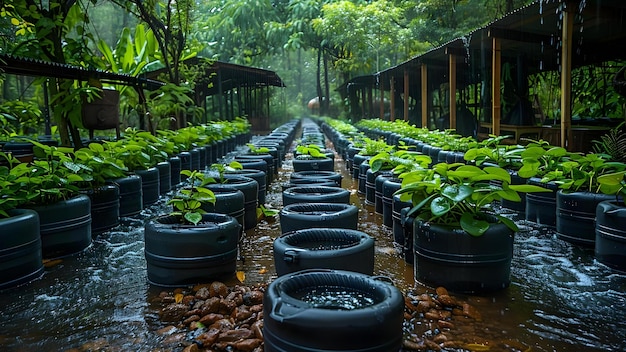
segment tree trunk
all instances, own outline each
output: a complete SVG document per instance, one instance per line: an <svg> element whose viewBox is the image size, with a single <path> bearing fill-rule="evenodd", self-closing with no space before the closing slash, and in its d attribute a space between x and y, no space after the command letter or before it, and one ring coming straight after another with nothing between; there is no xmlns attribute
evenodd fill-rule
<svg viewBox="0 0 626 352"><path fill-rule="evenodd" d="M324 73L324 99L321 100L320 105L324 107L322 108L321 109L321 114L326 116L329 112L330 98L330 92L328 74L328 58L325 52L323 53Z"/></svg>
<svg viewBox="0 0 626 352"><path fill-rule="evenodd" d="M323 49L321 45L318 49L317 66L316 84L318 101L319 101L320 113L323 105L322 100L323 102L323 96L321 84L321 61L322 51Z"/></svg>

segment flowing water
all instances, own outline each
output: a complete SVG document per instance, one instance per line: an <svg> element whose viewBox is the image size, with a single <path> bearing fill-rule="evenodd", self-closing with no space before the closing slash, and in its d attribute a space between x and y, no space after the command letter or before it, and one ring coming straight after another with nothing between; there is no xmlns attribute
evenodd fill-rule
<svg viewBox="0 0 626 352"><path fill-rule="evenodd" d="M157 331L165 326L157 319L160 305L154 300L163 289L147 284L143 239L143 225L146 219L167 212L166 199L161 200L134 219L124 219L118 228L98 236L85 252L49 263L43 277L20 287L0 292L0 351L182 351ZM521 228L516 238L511 287L492 295L461 298L475 306L483 316L471 333L509 347L504 351L626 351L626 275L615 273L594 260L593 252L575 247L557 239L553 231L524 221L517 221ZM391 231L382 227L382 216L374 213L374 207L365 204L364 196L357 194L358 184L346 170L345 162L337 156L335 169L344 173L342 187L351 191L351 203L359 205L359 229L376 238L375 274L390 277L401 291L433 292L433 289L414 282L412 266L404 262L393 243ZM238 262L238 270L245 271L245 284L267 283L276 277L272 251L273 240L280 234L279 219L260 220L256 228L247 231L242 247L242 260ZM281 183L287 181L292 167L287 159L274 183L268 187L267 206L279 209L281 205ZM234 276L227 284L238 284ZM500 351L494 347L489 351Z"/></svg>

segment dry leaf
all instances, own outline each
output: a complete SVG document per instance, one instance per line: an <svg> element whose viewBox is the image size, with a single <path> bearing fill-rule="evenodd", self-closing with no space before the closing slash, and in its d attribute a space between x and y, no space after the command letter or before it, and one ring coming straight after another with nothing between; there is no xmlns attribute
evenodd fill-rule
<svg viewBox="0 0 626 352"><path fill-rule="evenodd" d="M237 271L236 274L237 279L242 283L245 281L245 272L241 271Z"/></svg>
<svg viewBox="0 0 626 352"><path fill-rule="evenodd" d="M177 303L181 303L183 299L184 295L180 293L176 293L178 294L175 294L174 299L175 297L175 302Z"/></svg>
<svg viewBox="0 0 626 352"><path fill-rule="evenodd" d="M265 274L269 271L264 267L259 270L259 274Z"/></svg>

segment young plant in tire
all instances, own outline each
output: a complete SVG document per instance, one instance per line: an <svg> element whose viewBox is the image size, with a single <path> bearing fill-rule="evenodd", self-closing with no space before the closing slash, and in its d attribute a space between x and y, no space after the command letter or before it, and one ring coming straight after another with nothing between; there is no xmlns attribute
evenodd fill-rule
<svg viewBox="0 0 626 352"><path fill-rule="evenodd" d="M207 184L214 182L211 178L207 177L202 173L198 171L182 170L181 174L187 176L191 186L182 189L167 203L173 206L173 211L169 214L177 218L181 224L196 225L202 221L202 215L207 212L201 208L203 204L210 203L215 205L216 197L210 189L203 187Z"/></svg>
<svg viewBox="0 0 626 352"><path fill-rule="evenodd" d="M228 171L243 170L243 165L236 161L232 161L227 164L215 163L211 165L210 170L218 173L218 179L225 184L228 180L224 178L224 174ZM211 178L207 178L212 181L206 183L216 183L215 179Z"/></svg>
<svg viewBox="0 0 626 352"><path fill-rule="evenodd" d="M317 145L313 144L309 144L307 145L298 145L296 148L297 159L322 159L327 158L326 154L322 152L321 148Z"/></svg>
<svg viewBox="0 0 626 352"><path fill-rule="evenodd" d="M407 215L411 216L414 214L425 221L452 227L459 227L471 235L477 237L483 235L489 228L493 222L489 218L494 218L496 223L502 223L514 231L519 230L513 221L494 212L491 205L495 201L505 199L511 201L522 201L518 192L550 192L547 189L533 185L511 185L511 176L505 169L498 167L480 167L458 163L452 164L438 163L431 169L417 169L399 176L403 179L401 188L396 194L402 194L403 201L410 200L413 206ZM501 181L502 186L493 186L490 181Z"/></svg>

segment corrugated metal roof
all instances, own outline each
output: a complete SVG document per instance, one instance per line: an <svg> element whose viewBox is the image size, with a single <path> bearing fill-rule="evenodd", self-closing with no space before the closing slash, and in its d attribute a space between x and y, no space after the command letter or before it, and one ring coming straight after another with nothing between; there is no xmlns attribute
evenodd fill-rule
<svg viewBox="0 0 626 352"><path fill-rule="evenodd" d="M71 79L86 81L90 79L100 79L103 83L120 84L148 89L156 89L165 83L143 77L136 77L124 74L120 74L96 69L88 69L81 67L36 59L19 57L0 53L0 71L10 74L32 76L36 76L56 78Z"/></svg>

